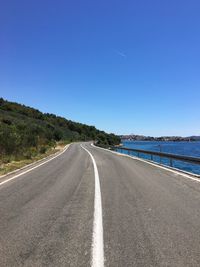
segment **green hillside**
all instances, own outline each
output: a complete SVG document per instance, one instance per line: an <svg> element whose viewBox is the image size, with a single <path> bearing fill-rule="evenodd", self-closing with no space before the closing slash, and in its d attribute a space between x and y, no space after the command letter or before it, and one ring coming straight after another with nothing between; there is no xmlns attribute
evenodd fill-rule
<svg viewBox="0 0 200 267"><path fill-rule="evenodd" d="M79 141L96 140L99 145L104 146L118 144L120 141L119 137L113 134L108 134L103 131L97 130L94 126L90 126L83 124L71 121L53 114L43 113L36 109L32 108L16 103L7 101L0 97L0 162L7 161L8 163L11 158L17 160L17 159L30 158L39 153L44 153L49 148L55 146L56 142L61 141L68 142Z"/></svg>

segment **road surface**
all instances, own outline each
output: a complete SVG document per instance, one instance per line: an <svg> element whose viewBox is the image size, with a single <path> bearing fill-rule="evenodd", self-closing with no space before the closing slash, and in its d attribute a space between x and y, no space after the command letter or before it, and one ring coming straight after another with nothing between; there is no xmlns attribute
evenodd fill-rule
<svg viewBox="0 0 200 267"><path fill-rule="evenodd" d="M118 155L92 146L88 143L83 143L84 150L79 143L71 145L63 154L44 164L11 180L0 185L0 266L92 266L99 266L94 258L98 256L99 265L118 267L133 266L149 267L154 266L200 266L200 183L167 170L164 170L141 161ZM95 162L98 173L93 172Z"/></svg>

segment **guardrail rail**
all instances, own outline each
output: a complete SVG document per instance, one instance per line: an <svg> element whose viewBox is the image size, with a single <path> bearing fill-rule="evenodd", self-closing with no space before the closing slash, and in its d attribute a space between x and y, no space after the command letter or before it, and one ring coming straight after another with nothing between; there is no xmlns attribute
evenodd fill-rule
<svg viewBox="0 0 200 267"><path fill-rule="evenodd" d="M117 147L113 146L109 148L112 150L119 151L122 153L123 150L128 152L129 156L131 153L131 152L135 152L138 158L139 156L140 158L140 154L145 154L150 155L150 160L153 161L153 156L158 156L160 157L160 161L161 163L161 158L164 158L169 159L169 164L172 168L173 166L173 160L176 160L185 162L189 163L196 164L200 165L200 158L196 157L187 156L174 154L169 153L165 153L161 152L153 151L139 149L135 149L124 147Z"/></svg>

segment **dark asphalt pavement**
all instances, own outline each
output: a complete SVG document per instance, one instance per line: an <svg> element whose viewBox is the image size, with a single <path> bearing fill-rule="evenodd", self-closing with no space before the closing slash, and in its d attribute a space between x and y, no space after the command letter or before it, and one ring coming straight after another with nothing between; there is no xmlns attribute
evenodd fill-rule
<svg viewBox="0 0 200 267"><path fill-rule="evenodd" d="M148 164L144 162L117 155L94 147L88 144L83 144L92 154L96 162L99 173L102 200L105 266L121 267L132 266L150 267L155 266L171 267L200 266L200 183L188 179L184 177ZM94 173L93 166L90 156L77 143L72 145L61 155L49 162L11 181L0 186L0 266L90 266L91 258L94 208Z"/></svg>

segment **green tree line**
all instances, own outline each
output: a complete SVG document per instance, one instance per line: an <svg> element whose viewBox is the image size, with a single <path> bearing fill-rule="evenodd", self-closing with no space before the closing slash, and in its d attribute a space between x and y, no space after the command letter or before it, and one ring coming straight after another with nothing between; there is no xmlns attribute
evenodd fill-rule
<svg viewBox="0 0 200 267"><path fill-rule="evenodd" d="M92 126L75 122L53 114L43 113L36 109L12 102L0 98L0 161L7 160L8 162L12 158L16 159L29 158L39 153L43 153L50 147L54 147L57 141L65 141L69 142L78 141L84 141L95 140L97 144L104 147L119 144L120 142L120 138L113 134L109 134L99 130Z"/></svg>

